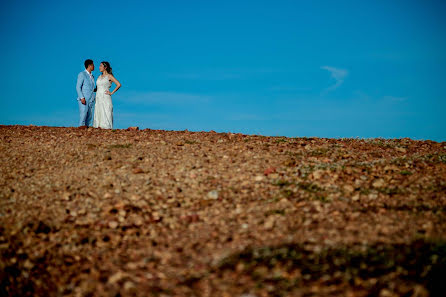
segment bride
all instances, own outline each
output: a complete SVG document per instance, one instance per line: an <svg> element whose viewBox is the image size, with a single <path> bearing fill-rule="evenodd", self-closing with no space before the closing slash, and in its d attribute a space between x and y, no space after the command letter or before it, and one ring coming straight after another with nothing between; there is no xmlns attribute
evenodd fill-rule
<svg viewBox="0 0 446 297"><path fill-rule="evenodd" d="M96 84L97 88L94 114L93 127L97 128L112 129L113 127L113 107L111 97L121 86L120 82L113 76L111 68L109 62L101 62L99 69L102 73L98 78ZM109 90L111 86L112 82L116 84L116 88L111 92Z"/></svg>

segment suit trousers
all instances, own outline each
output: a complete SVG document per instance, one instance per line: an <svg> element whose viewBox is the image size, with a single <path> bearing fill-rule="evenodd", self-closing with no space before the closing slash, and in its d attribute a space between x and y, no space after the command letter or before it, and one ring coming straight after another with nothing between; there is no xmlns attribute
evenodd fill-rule
<svg viewBox="0 0 446 297"><path fill-rule="evenodd" d="M82 102L78 99L80 118L79 122L79 126L91 126L94 112L93 109L94 104L94 100L90 100L86 102L86 105L82 104Z"/></svg>

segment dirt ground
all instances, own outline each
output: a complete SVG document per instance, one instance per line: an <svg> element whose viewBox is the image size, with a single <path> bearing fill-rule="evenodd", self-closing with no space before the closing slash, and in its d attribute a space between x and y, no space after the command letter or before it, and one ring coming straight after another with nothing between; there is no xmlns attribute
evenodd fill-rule
<svg viewBox="0 0 446 297"><path fill-rule="evenodd" d="M446 250L446 143L405 139L338 139L270 137L226 133L152 130L112 130L27 126L0 126L0 296L233 296L240 297L293 296L445 296Z"/></svg>

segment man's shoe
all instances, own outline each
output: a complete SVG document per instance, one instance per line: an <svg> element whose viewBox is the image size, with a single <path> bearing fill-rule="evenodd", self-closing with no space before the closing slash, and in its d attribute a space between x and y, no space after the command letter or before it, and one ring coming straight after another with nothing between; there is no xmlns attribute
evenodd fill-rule
<svg viewBox="0 0 446 297"><path fill-rule="evenodd" d="M83 125L85 126L80 126L77 128L82 129L87 129L87 126Z"/></svg>

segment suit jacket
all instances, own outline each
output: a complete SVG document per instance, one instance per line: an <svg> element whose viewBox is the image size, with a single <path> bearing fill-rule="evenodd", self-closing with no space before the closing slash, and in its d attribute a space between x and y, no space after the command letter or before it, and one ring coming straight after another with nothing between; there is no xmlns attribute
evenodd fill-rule
<svg viewBox="0 0 446 297"><path fill-rule="evenodd" d="M87 102L93 101L95 96L94 97L95 86L94 75L92 80L86 71L84 70L78 74L76 89L78 97L77 100L79 100L84 97Z"/></svg>

